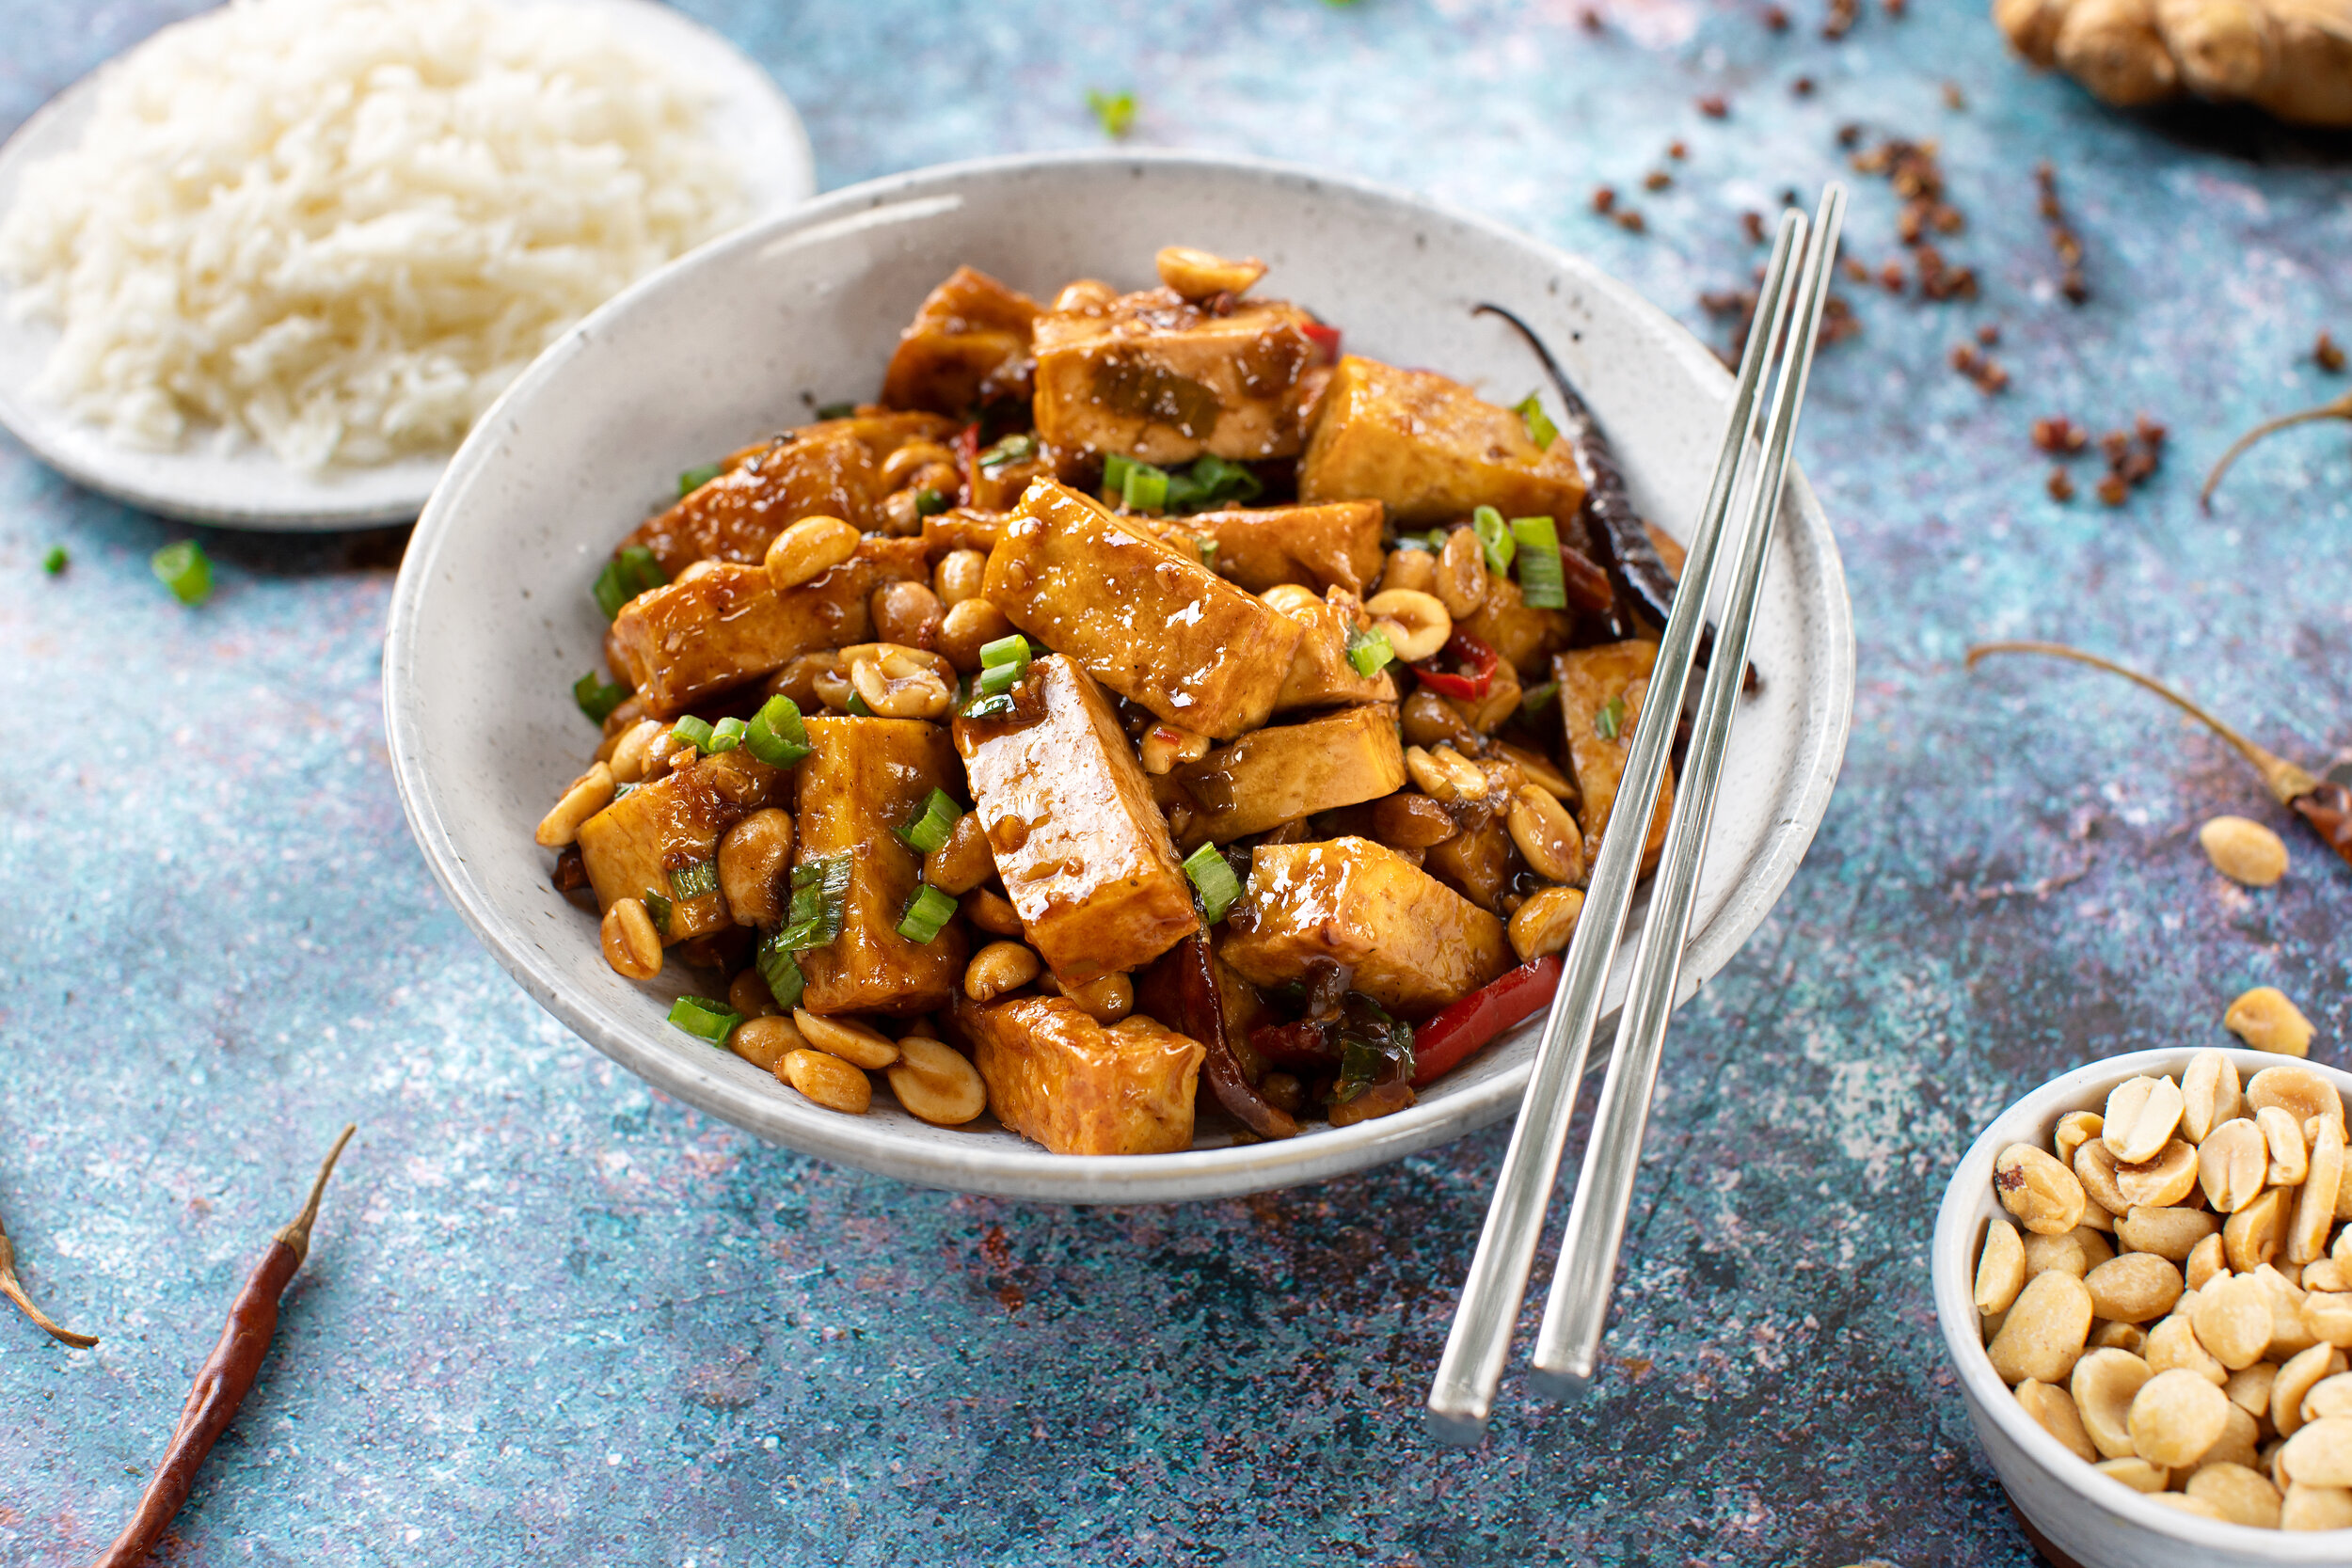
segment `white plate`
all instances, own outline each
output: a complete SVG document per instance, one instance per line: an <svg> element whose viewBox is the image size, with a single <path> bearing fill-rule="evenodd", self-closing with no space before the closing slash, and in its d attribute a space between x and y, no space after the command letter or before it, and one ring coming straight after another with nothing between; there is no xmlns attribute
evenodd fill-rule
<svg viewBox="0 0 2352 1568"><path fill-rule="evenodd" d="M307 474L281 464L267 449L247 443L230 453L208 450L212 432L193 433L186 451L156 453L121 445L30 392L58 337L54 326L8 320L0 309L0 421L47 464L77 483L145 510L178 518L263 531L313 531L407 521L417 515L449 461L443 456L416 457L380 466ZM805 131L795 110L766 71L716 34L655 0L568 0L607 22L618 36L666 60L714 93L708 122L711 139L739 159L750 215L755 222L799 204L815 191L814 163ZM12 205L21 173L29 164L71 150L78 144L110 67L103 66L56 96L0 146L0 214Z"/></svg>
<svg viewBox="0 0 2352 1568"><path fill-rule="evenodd" d="M1079 1203L1209 1198L1327 1178L1402 1157L1513 1113L1528 1078L1534 1025L1524 1026L1395 1116L1277 1143L1230 1147L1230 1127L1204 1115L1199 1147L1185 1153L1131 1158L1055 1156L989 1123L956 1131L917 1124L881 1094L871 1114L852 1118L820 1109L747 1064L665 1025L671 999L691 987L675 967L653 988L623 981L601 959L596 920L554 892L532 829L595 743L569 686L600 660L604 626L588 588L612 547L683 470L832 402L872 394L898 331L928 290L963 261L1041 293L1081 275L1142 285L1159 245L1179 241L1269 261L1268 293L1298 300L1343 329L1351 349L1397 362L1442 368L1513 401L1542 379L1527 349L1472 305L1489 299L1516 309L1549 340L1618 445L1638 502L1679 531L1704 499L1731 378L1686 330L1586 262L1492 224L1389 191L1256 161L1120 153L1032 156L953 166L851 187L703 249L627 291L536 361L472 432L424 512L395 588L385 658L388 724L396 777L415 835L455 906L522 987L587 1039L664 1091L791 1148L923 1184ZM1851 611L1830 528L1802 478L1793 476L1757 622L1754 657L1764 680L1736 725L1682 983L1685 996L1730 958L1788 884L1826 808L1844 748L1853 679ZM1629 942L1613 981L1613 1007L1631 961Z"/></svg>

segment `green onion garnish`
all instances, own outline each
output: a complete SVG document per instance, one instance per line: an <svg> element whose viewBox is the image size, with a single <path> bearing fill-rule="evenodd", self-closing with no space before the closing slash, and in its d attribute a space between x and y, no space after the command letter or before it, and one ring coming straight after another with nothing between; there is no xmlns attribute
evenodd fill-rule
<svg viewBox="0 0 2352 1568"><path fill-rule="evenodd" d="M577 705L582 713L593 722L600 724L630 695L628 689L621 685L603 682L594 671L582 675L572 688Z"/></svg>
<svg viewBox="0 0 2352 1568"><path fill-rule="evenodd" d="M931 790L915 816L893 832L897 836L918 853L928 855L946 843L964 809L943 790L935 787Z"/></svg>
<svg viewBox="0 0 2352 1568"><path fill-rule="evenodd" d="M1543 409L1538 393L1532 390L1513 410L1518 415L1531 441L1541 451L1547 451L1559 435L1558 430Z"/></svg>
<svg viewBox="0 0 2352 1568"><path fill-rule="evenodd" d="M718 890L718 883L715 861L707 860L674 869L668 875L673 897L679 902L686 902L708 895Z"/></svg>
<svg viewBox="0 0 2352 1568"><path fill-rule="evenodd" d="M199 605L207 598L212 589L211 565L199 544L192 540L184 540L161 547L151 556L151 567L157 578L184 605Z"/></svg>
<svg viewBox="0 0 2352 1568"><path fill-rule="evenodd" d="M748 732L746 721L739 717L725 717L712 726L711 738L704 749L707 754L716 754L733 751L741 745Z"/></svg>
<svg viewBox="0 0 2352 1568"><path fill-rule="evenodd" d="M669 1023L714 1045L723 1044L743 1019L723 1002L691 995L678 998L669 1015Z"/></svg>
<svg viewBox="0 0 2352 1568"><path fill-rule="evenodd" d="M1105 134L1116 140L1125 137L1132 128L1136 112L1136 101L1132 91L1123 91L1115 95L1090 88L1085 100Z"/></svg>
<svg viewBox="0 0 2352 1568"><path fill-rule="evenodd" d="M959 900L934 886L924 884L919 887L897 928L900 936L915 942L928 944L934 940L959 909Z"/></svg>
<svg viewBox="0 0 2352 1568"><path fill-rule="evenodd" d="M614 618L628 602L643 593L663 586L669 579L651 551L643 546L627 546L602 569L594 585L593 594L609 620Z"/></svg>
<svg viewBox="0 0 2352 1568"><path fill-rule="evenodd" d="M1183 868L1192 882L1208 923L1214 924L1221 920L1242 891L1238 878L1216 846L1212 843L1204 843L1183 861Z"/></svg>
<svg viewBox="0 0 2352 1568"><path fill-rule="evenodd" d="M1524 691L1521 704L1521 717L1532 722L1559 694L1559 682L1549 681Z"/></svg>
<svg viewBox="0 0 2352 1568"><path fill-rule="evenodd" d="M1122 506L1128 510L1146 513L1156 513L1165 510L1168 504L1170 482L1168 472L1153 466L1131 461L1122 476L1120 497Z"/></svg>
<svg viewBox="0 0 2352 1568"><path fill-rule="evenodd" d="M1346 655L1359 674L1368 679L1375 675L1393 657L1393 650L1384 631L1374 629L1351 630L1346 642Z"/></svg>
<svg viewBox="0 0 2352 1568"><path fill-rule="evenodd" d="M875 717L874 712L860 693L852 690L847 700L845 711L850 716L864 718Z"/></svg>
<svg viewBox="0 0 2352 1568"><path fill-rule="evenodd" d="M930 516L946 511L950 505L950 499L945 493L934 487L925 486L917 490L915 496L915 507L918 516Z"/></svg>
<svg viewBox="0 0 2352 1568"><path fill-rule="evenodd" d="M1509 526L1518 549L1518 578L1524 604L1530 608L1563 609L1567 603L1554 520L1549 516L1512 518Z"/></svg>
<svg viewBox="0 0 2352 1568"><path fill-rule="evenodd" d="M711 481L720 477L724 471L723 465L712 464L684 470L678 477L678 495L682 499Z"/></svg>
<svg viewBox="0 0 2352 1568"><path fill-rule="evenodd" d="M1201 536L1196 543L1202 565L1214 570L1220 546L1220 541L1213 537Z"/></svg>
<svg viewBox="0 0 2352 1568"><path fill-rule="evenodd" d="M846 853L818 857L796 866L791 873L791 894L786 927L775 938L787 950L796 952L829 945L840 935L846 899L851 878L851 858Z"/></svg>
<svg viewBox="0 0 2352 1568"><path fill-rule="evenodd" d="M812 752L801 713L793 699L780 694L768 699L745 729L742 745L760 760L779 768L790 767Z"/></svg>
<svg viewBox="0 0 2352 1568"><path fill-rule="evenodd" d="M856 412L856 404L850 402L836 402L818 405L815 412L818 420L833 420L852 418Z"/></svg>
<svg viewBox="0 0 2352 1568"><path fill-rule="evenodd" d="M1604 740L1615 741L1622 733L1626 710L1625 699L1621 695L1613 697L1596 712L1594 722L1595 732Z"/></svg>
<svg viewBox="0 0 2352 1568"><path fill-rule="evenodd" d="M961 709L961 717L977 720L997 718L1014 713L1016 705L1009 693L992 695L978 695Z"/></svg>
<svg viewBox="0 0 2352 1568"><path fill-rule="evenodd" d="M42 567L44 573L53 577L62 574L69 562L69 554L63 546L53 546L43 557Z"/></svg>
<svg viewBox="0 0 2352 1568"><path fill-rule="evenodd" d="M1473 512L1473 527L1482 546L1488 571L1500 575L1507 573L1516 553L1516 542L1507 524L1495 508L1482 505Z"/></svg>
<svg viewBox="0 0 2352 1568"><path fill-rule="evenodd" d="M763 937L755 952L755 964L779 1007L789 1008L799 1004L806 981L790 949L781 944L782 931L771 931Z"/></svg>
<svg viewBox="0 0 2352 1568"><path fill-rule="evenodd" d="M671 931L673 910L672 900L647 888L641 896L659 933L666 939Z"/></svg>
<svg viewBox="0 0 2352 1568"><path fill-rule="evenodd" d="M1032 655L1030 645L1023 635L1015 633L983 645L980 651L982 670L975 689L981 697L993 698L1007 695L1025 675Z"/></svg>
<svg viewBox="0 0 2352 1568"><path fill-rule="evenodd" d="M672 725L672 746L691 744L700 752L708 753L715 732L709 723L696 716L690 714L676 719Z"/></svg>
<svg viewBox="0 0 2352 1568"><path fill-rule="evenodd" d="M1226 501L1248 502L1263 493L1263 484L1249 468L1211 453L1197 458L1188 471L1171 475L1169 508L1178 511L1204 510Z"/></svg>
<svg viewBox="0 0 2352 1568"><path fill-rule="evenodd" d="M985 472L1013 464L1028 461L1036 456L1038 448L1037 438L1033 434L1022 433L1006 436L978 454L977 465Z"/></svg>

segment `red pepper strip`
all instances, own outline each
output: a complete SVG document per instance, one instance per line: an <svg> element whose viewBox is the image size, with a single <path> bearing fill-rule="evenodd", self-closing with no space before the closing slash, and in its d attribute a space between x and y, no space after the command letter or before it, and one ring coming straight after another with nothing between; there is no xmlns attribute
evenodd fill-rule
<svg viewBox="0 0 2352 1568"><path fill-rule="evenodd" d="M1411 1085L1418 1090L1462 1063L1506 1030L1549 1005L1564 967L1559 954L1548 954L1518 968L1448 1006L1415 1031L1414 1051L1416 1069Z"/></svg>
<svg viewBox="0 0 2352 1568"><path fill-rule="evenodd" d="M1328 1043L1328 1032L1323 1024L1308 1019L1286 1024L1263 1024L1251 1030L1248 1037L1251 1048L1269 1063L1287 1069L1319 1070L1335 1066L1340 1055Z"/></svg>
<svg viewBox="0 0 2352 1568"><path fill-rule="evenodd" d="M1486 696L1501 661L1496 650L1477 637L1457 628L1436 658L1411 666L1422 684L1439 695L1472 702ZM1449 673L1438 668L1438 659L1450 657L1459 665L1461 673Z"/></svg>
<svg viewBox="0 0 2352 1568"><path fill-rule="evenodd" d="M1335 364L1341 356L1341 329L1316 322L1302 324L1302 331L1316 347L1319 356L1315 362L1319 365Z"/></svg>
<svg viewBox="0 0 2352 1568"><path fill-rule="evenodd" d="M968 507L974 502L973 477L977 470L979 423L975 421L966 426L954 439L961 475L959 490L959 505Z"/></svg>

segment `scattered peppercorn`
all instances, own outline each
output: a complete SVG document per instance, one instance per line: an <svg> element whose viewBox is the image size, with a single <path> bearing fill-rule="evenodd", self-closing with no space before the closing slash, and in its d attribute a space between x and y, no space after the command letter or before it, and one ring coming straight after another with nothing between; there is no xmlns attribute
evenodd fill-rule
<svg viewBox="0 0 2352 1568"><path fill-rule="evenodd" d="M1584 30L1590 33L1598 33L1603 30L1604 23L1600 13L1597 8L1587 8L1581 11L1579 21Z"/></svg>
<svg viewBox="0 0 2352 1568"><path fill-rule="evenodd" d="M1883 0L1883 7L1887 14L1893 18L1900 18L1905 14L1906 0Z"/></svg>
<svg viewBox="0 0 2352 1568"><path fill-rule="evenodd" d="M1791 82L1791 90L1794 95L1801 98L1811 96L1815 89L1815 81L1809 76L1801 75Z"/></svg>
<svg viewBox="0 0 2352 1568"><path fill-rule="evenodd" d="M1680 140L1677 140L1669 144L1667 151L1670 158L1677 161L1687 159L1688 153L1688 148L1686 143Z"/></svg>
<svg viewBox="0 0 2352 1568"><path fill-rule="evenodd" d="M1663 170L1653 170L1645 177L1644 184L1646 189L1656 191L1667 188L1673 183L1671 175Z"/></svg>
<svg viewBox="0 0 2352 1568"><path fill-rule="evenodd" d="M1967 106L1967 101L1963 91L1958 83L1947 81L1943 84L1942 90L1943 101L1947 108L1956 112L1964 111Z"/></svg>
<svg viewBox="0 0 2352 1568"><path fill-rule="evenodd" d="M1752 210L1741 212L1740 225L1743 235L1752 244L1763 244L1765 235L1762 214Z"/></svg>
<svg viewBox="0 0 2352 1568"><path fill-rule="evenodd" d="M2109 473L2101 480L2096 487L2096 494L2103 502L2111 507L2118 507L2123 504L2128 496L2128 485L2119 474Z"/></svg>
<svg viewBox="0 0 2352 1568"><path fill-rule="evenodd" d="M1629 209L1616 213L1615 220L1622 229L1634 233L1642 233L1645 231L1645 222L1641 213L1635 210Z"/></svg>
<svg viewBox="0 0 2352 1568"><path fill-rule="evenodd" d="M1860 124L1850 122L1839 127L1836 134L1836 139L1838 146L1843 149L1851 149L1860 145L1865 130Z"/></svg>
<svg viewBox="0 0 2352 1568"><path fill-rule="evenodd" d="M2065 416L2061 415L2036 420L2032 428L2032 440L2037 449L2046 453L2069 455L2081 451L2089 442L2088 433Z"/></svg>
<svg viewBox="0 0 2352 1568"><path fill-rule="evenodd" d="M1790 14L1781 6L1774 4L1767 7L1762 14L1763 23L1771 31L1778 33L1787 31L1790 24Z"/></svg>
<svg viewBox="0 0 2352 1568"><path fill-rule="evenodd" d="M1899 294L1904 292L1907 280L1903 265L1899 260L1885 263L1881 269L1879 279L1883 287L1889 293Z"/></svg>
<svg viewBox="0 0 2352 1568"><path fill-rule="evenodd" d="M2007 370L1989 356L1980 354L1973 344L1963 342L1952 348L1949 357L1953 368L1970 378L1981 392L1989 396L2005 389L2010 378Z"/></svg>
<svg viewBox="0 0 2352 1568"><path fill-rule="evenodd" d="M1988 347L1995 345L2000 341L2001 332L1997 324L1987 323L1979 327L1976 334L1977 341L1981 344Z"/></svg>
<svg viewBox="0 0 2352 1568"><path fill-rule="evenodd" d="M1859 283L1867 283L1871 276L1867 265L1856 258L1847 257L1841 260L1841 266L1850 279Z"/></svg>
<svg viewBox="0 0 2352 1568"><path fill-rule="evenodd" d="M1593 210L1597 213L1605 214L1613 211L1615 205L1616 194L1611 186L1602 185L1596 188L1592 195L1591 203Z"/></svg>
<svg viewBox="0 0 2352 1568"><path fill-rule="evenodd" d="M2081 306L2090 296L2082 265L2084 253L2079 238L2070 227L2058 194L2054 166L2045 159L2037 165L2035 176L2039 191L2038 211L2050 228L2050 242L2062 265L2060 291L2071 303Z"/></svg>
<svg viewBox="0 0 2352 1568"><path fill-rule="evenodd" d="M2072 501L2076 492L2071 477L2063 467L2053 466L2045 482L2045 488L2052 499L2060 502Z"/></svg>
<svg viewBox="0 0 2352 1568"><path fill-rule="evenodd" d="M1723 95L1707 95L1696 100L1696 106L1702 114L1709 118L1719 119L1727 118L1729 110L1728 101Z"/></svg>
<svg viewBox="0 0 2352 1568"><path fill-rule="evenodd" d="M2340 373L2346 366L2345 351L2334 341L2329 332L2323 330L2319 334L2312 356L2321 371L2330 373Z"/></svg>
<svg viewBox="0 0 2352 1568"><path fill-rule="evenodd" d="M1859 0L1830 0L1828 14L1821 30L1822 38L1834 40L1843 38L1859 19Z"/></svg>

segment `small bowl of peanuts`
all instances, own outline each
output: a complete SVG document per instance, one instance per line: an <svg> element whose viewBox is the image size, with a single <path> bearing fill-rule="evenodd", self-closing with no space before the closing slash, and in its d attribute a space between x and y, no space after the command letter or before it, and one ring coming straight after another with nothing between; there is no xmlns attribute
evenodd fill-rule
<svg viewBox="0 0 2352 1568"><path fill-rule="evenodd" d="M2352 1557L2352 1175L2345 1171L2345 1101L2352 1076L2316 1063L2245 1049L2140 1052L2085 1066L2034 1090L1994 1120L1958 1164L1938 1215L1931 1262L1937 1315L1977 1433L2035 1543L2054 1562L2096 1568L2346 1563Z"/></svg>

